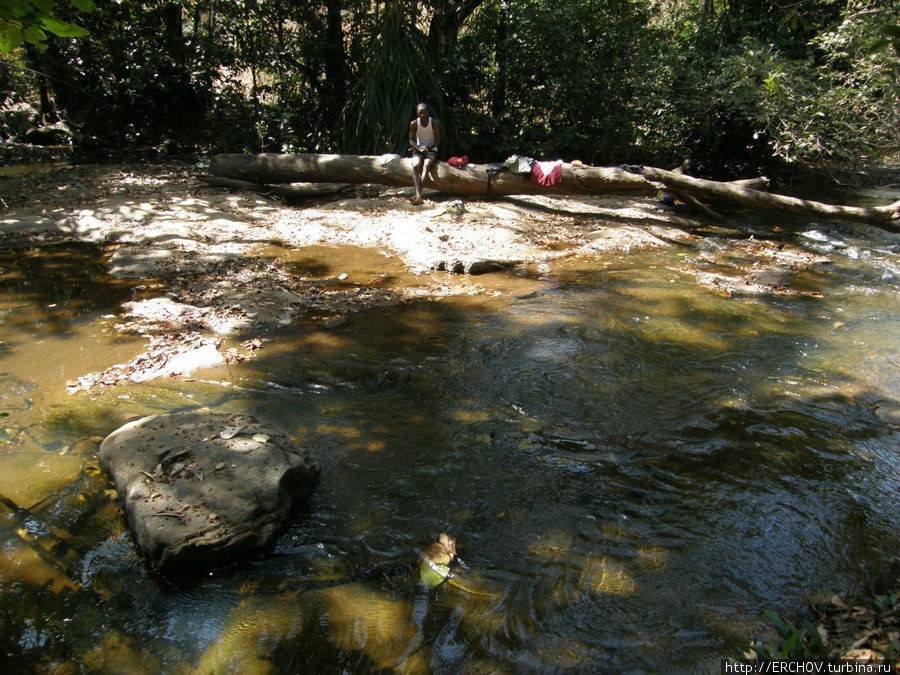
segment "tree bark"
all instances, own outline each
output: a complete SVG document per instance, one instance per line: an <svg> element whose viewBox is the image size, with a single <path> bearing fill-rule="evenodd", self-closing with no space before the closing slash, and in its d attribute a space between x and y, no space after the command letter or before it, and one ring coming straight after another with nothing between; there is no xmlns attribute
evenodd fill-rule
<svg viewBox="0 0 900 675"><path fill-rule="evenodd" d="M263 153L254 155L224 154L216 155L211 159L210 170L211 175L262 183L284 184L297 182L372 183L395 186L412 186L411 164L407 158L396 155L379 156ZM515 174L505 170L496 175L489 176L486 165L476 165L462 169L456 169L440 161L433 168L423 185L445 192L469 196L502 196L516 194L579 194L632 192L651 193L657 188L642 176L617 168L595 167L565 163L562 167L562 182L555 186L545 187L530 183L528 177Z"/></svg>
<svg viewBox="0 0 900 675"><path fill-rule="evenodd" d="M344 44L342 9L342 0L327 0L326 5L326 39L324 47L324 62L323 105L325 117L325 124L336 124L340 117L341 108L344 100L349 73Z"/></svg>
<svg viewBox="0 0 900 675"><path fill-rule="evenodd" d="M441 0L432 3L433 13L429 28L428 38L435 64L443 70L444 65L450 62L454 59L459 32L463 24L474 11L482 4L485 0Z"/></svg>
<svg viewBox="0 0 900 675"><path fill-rule="evenodd" d="M253 182L215 176L202 175L197 178L209 185L231 189L253 192L269 197L276 197L290 204L297 204L348 192L351 186L345 183L322 183L286 186L282 185L263 185Z"/></svg>
<svg viewBox="0 0 900 675"><path fill-rule="evenodd" d="M730 182L710 181L656 168L643 166L595 167L577 163L564 163L561 168L561 183L548 187L532 184L528 177L503 170L493 176L489 171L490 165L472 165L459 170L439 161L426 179L424 185L447 193L469 196L495 197L519 194L603 194L626 193L653 194L661 188L681 196L746 208L789 211L801 215L867 222L894 231L900 230L900 201L888 205L870 208L834 205L764 192L768 180L761 178ZM407 158L396 155L380 156L264 153L254 155L222 154L212 157L209 171L213 176L248 181L259 184L285 184L301 182L351 183L372 183L393 186L412 186L411 164Z"/></svg>
<svg viewBox="0 0 900 675"><path fill-rule="evenodd" d="M674 192L680 192L702 199L750 208L785 211L813 217L825 217L843 220L850 220L878 224L893 231L900 231L900 201L887 205L876 207L859 207L835 205L766 192L742 185L738 182L726 183L711 181L650 167L639 167L639 174L649 180L661 183Z"/></svg>

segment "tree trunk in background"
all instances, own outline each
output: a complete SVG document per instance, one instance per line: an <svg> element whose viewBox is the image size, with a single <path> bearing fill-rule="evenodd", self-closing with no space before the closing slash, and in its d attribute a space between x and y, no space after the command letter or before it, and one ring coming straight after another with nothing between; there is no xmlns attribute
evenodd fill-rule
<svg viewBox="0 0 900 675"><path fill-rule="evenodd" d="M463 24L478 7L483 4L484 0L439 0L433 3L434 11L429 27L428 42L431 50L435 65L442 70L455 59L456 48L459 32Z"/></svg>
<svg viewBox="0 0 900 675"><path fill-rule="evenodd" d="M506 84L508 68L507 33L507 9L505 1L501 1L498 13L495 51L496 73L493 85L491 100L491 113L496 122L502 120L505 112L506 104Z"/></svg>
<svg viewBox="0 0 900 675"><path fill-rule="evenodd" d="M349 70L346 60L342 22L342 0L327 0L326 6L327 14L327 23L324 70L325 76L325 90L323 98L323 115L326 125L336 125L339 120L349 77Z"/></svg>
<svg viewBox="0 0 900 675"><path fill-rule="evenodd" d="M38 77L38 81L40 108L40 125L51 124L59 119L50 96L46 73L50 69L40 51L32 45L26 43L24 47L31 63L36 64L35 70L39 73Z"/></svg>
<svg viewBox="0 0 900 675"><path fill-rule="evenodd" d="M448 104L467 94L460 79L457 49L459 34L463 24L485 0L433 0L430 4L433 10L428 29L426 47L431 66L435 76L441 101L432 101L437 107L437 112L442 125L442 145L448 148L455 144L457 126L455 106Z"/></svg>

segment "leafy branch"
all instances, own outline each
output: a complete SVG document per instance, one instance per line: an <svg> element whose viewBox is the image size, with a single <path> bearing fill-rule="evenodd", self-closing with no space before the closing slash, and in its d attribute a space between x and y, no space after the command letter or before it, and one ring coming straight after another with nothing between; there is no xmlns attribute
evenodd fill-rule
<svg viewBox="0 0 900 675"><path fill-rule="evenodd" d="M46 50L46 43L50 34L63 38L71 38L82 37L88 34L85 29L75 24L63 21L54 16L53 0L0 0L0 53L7 54L26 43L33 45L40 51ZM82 12L90 12L93 8L93 0L69 0L69 5Z"/></svg>

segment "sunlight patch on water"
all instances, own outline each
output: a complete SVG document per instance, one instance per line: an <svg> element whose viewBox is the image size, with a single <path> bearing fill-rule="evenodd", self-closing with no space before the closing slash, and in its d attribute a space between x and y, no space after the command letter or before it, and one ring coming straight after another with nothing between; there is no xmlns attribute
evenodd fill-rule
<svg viewBox="0 0 900 675"><path fill-rule="evenodd" d="M583 587L597 593L615 596L628 596L636 594L639 589L634 579L627 571L622 563L605 556L598 558L590 556L587 560L582 573L580 582Z"/></svg>
<svg viewBox="0 0 900 675"><path fill-rule="evenodd" d="M327 624L327 630L332 644L346 652L360 652L365 655L371 668L378 670L394 667L417 648L420 631L416 624L413 605L406 599L391 597L381 591L357 584L335 587L322 592L323 612L319 620Z"/></svg>
<svg viewBox="0 0 900 675"><path fill-rule="evenodd" d="M0 587L4 587L12 582L23 582L34 589L49 589L52 593L57 594L67 590L75 590L76 586L68 576L51 562L42 557L35 548L25 543L22 539L9 535L4 528L0 528L0 534L5 540L0 547Z"/></svg>
<svg viewBox="0 0 900 675"><path fill-rule="evenodd" d="M700 285L688 264L735 276L757 243L742 235L612 258L583 256L549 264L538 279L506 275L493 293L371 309L340 317L307 316L262 345L257 359L184 379L118 386L88 399L47 394L67 378L66 364L108 359L102 321L46 333L33 345L33 327L2 328L3 419L46 452L0 455L10 467L0 492L41 488L23 502L57 493L81 466L73 441L104 433L141 414L189 409L255 414L274 420L323 464L321 482L272 553L182 587L168 586L128 555L130 540L95 534L79 569L86 590L69 595L63 614L84 615L88 635L49 646L59 660L200 672L356 671L396 668L401 672L457 672L482 668L531 671L562 669L663 671L675 661L701 670L710 657L742 650L762 608L797 609L812 592L852 584L896 543L897 484L895 444L880 410L900 397L895 366L900 310L884 252L878 260L846 232L827 232L782 248L829 246L835 261L827 272L802 270L790 282L821 297L769 293L729 298ZM46 596L14 581L67 585L26 560L29 554L9 515L0 577L15 594L5 610L13 618ZM392 262L376 251L356 260L324 250L299 251L290 262L298 273L390 284ZM467 567L431 593L417 589L412 569L420 551L444 530L456 536ZM49 514L75 523L89 507L110 519L108 497L96 486L51 500ZM28 642L30 659L42 659L41 631L12 620L11 639ZM59 463L48 482L35 458ZM756 254L783 250L773 241ZM96 532L117 526L94 520Z"/></svg>

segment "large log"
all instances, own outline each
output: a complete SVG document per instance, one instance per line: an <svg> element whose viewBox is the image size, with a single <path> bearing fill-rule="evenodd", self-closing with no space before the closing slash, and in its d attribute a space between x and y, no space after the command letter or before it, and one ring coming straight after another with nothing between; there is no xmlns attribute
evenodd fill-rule
<svg viewBox="0 0 900 675"><path fill-rule="evenodd" d="M895 231L900 231L900 201L887 205L875 207L857 207L836 205L766 192L741 185L737 182L725 183L700 179L670 171L648 167L634 167L640 174L649 180L661 183L674 192L685 193L697 198L739 205L743 207L786 211L812 217L824 217L842 220L851 220L876 224Z"/></svg>
<svg viewBox="0 0 900 675"><path fill-rule="evenodd" d="M321 183L285 186L281 185L262 185L254 182L217 176L202 175L198 178L208 184L213 186L258 193L270 197L276 197L288 203L301 203L312 200L348 192L351 186L345 183Z"/></svg>
<svg viewBox="0 0 900 675"><path fill-rule="evenodd" d="M900 202L876 207L841 206L769 193L757 188L768 186L765 178L746 181L720 182L694 178L677 172L642 166L596 167L575 162L562 164L560 183L547 187L531 183L527 177L503 170L498 173L491 171L491 165L472 165L459 169L438 162L425 182L426 186L451 194L494 197L518 194L596 194L629 193L652 194L661 187L687 199L691 203L707 200L747 208L788 211L814 218L821 217L867 222L894 231L900 231ZM248 181L258 184L287 184L301 182L353 183L373 183L394 186L412 186L411 166L408 159L397 155L378 156L268 153L255 155L221 154L212 157L209 172L218 177Z"/></svg>
<svg viewBox="0 0 900 675"><path fill-rule="evenodd" d="M393 186L413 186L409 159L396 155L375 156L266 153L253 155L221 154L213 156L210 166L210 173L217 176L266 184L280 184L302 182L374 183ZM453 194L477 196L503 196L517 194L580 194L633 192L650 193L657 189L641 175L618 168L593 167L576 164L562 164L562 182L549 188L533 184L525 177L506 171L493 175L489 174L489 165L474 165L460 170L440 161L434 167L425 182L425 186Z"/></svg>

